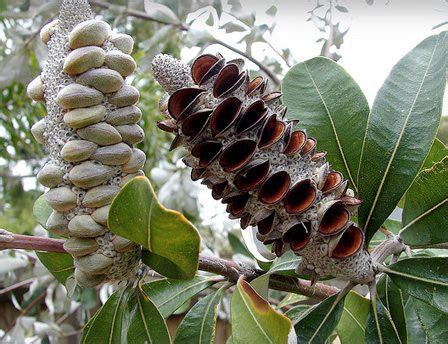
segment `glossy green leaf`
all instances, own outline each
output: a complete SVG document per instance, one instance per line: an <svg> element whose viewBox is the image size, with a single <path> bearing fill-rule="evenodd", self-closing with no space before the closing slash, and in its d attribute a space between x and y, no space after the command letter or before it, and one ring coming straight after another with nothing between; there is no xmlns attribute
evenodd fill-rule
<svg viewBox="0 0 448 344"><path fill-rule="evenodd" d="M366 242L368 243L376 231L388 217L412 182L420 169L433 141L440 119L444 90L446 82L445 76L448 58L448 40L446 32L426 39L405 56L395 65L390 74L376 96L369 119L363 148L358 180L359 194L363 202L359 211L359 220L366 233Z"/></svg>
<svg viewBox="0 0 448 344"><path fill-rule="evenodd" d="M295 255L293 251L290 250L286 252L280 257L277 257L273 262L269 269L268 273L273 274L273 273L286 272L294 272L301 260L300 256Z"/></svg>
<svg viewBox="0 0 448 344"><path fill-rule="evenodd" d="M400 338L403 343L407 343L407 333L405 313L405 306L407 297L392 281L389 276L383 275L380 279L377 284L377 293L383 304L388 310L394 323Z"/></svg>
<svg viewBox="0 0 448 344"><path fill-rule="evenodd" d="M428 339L423 329L419 318L418 318L414 304L414 297L408 297L405 307L406 322L407 326L408 338L408 344L415 344L428 343Z"/></svg>
<svg viewBox="0 0 448 344"><path fill-rule="evenodd" d="M170 344L171 341L167 326L164 319L155 305L149 298L139 290L135 290L130 301L131 311L129 325L126 332L127 334L127 343L151 343Z"/></svg>
<svg viewBox="0 0 448 344"><path fill-rule="evenodd" d="M293 66L287 73L283 81L282 88L284 104L288 107L288 119L298 119L310 135L318 138L318 146L320 150L327 151L327 156L333 168L342 172L345 177L356 190L359 164L361 155L362 143L364 137L369 111L369 106L363 93L357 84L343 68L332 60L322 57L317 57Z"/></svg>
<svg viewBox="0 0 448 344"><path fill-rule="evenodd" d="M118 343L116 344L122 343L123 320L125 312L128 296L128 290L124 288L115 292L97 312L90 320L84 329L83 336L81 342L83 344Z"/></svg>
<svg viewBox="0 0 448 344"><path fill-rule="evenodd" d="M209 344L214 343L216 325L217 309L223 295L227 287L227 284L218 290L208 295L197 302L186 315L177 329L173 344L182 344L186 343L197 344Z"/></svg>
<svg viewBox="0 0 448 344"><path fill-rule="evenodd" d="M39 224L43 227L46 228L46 223L48 218L51 214L53 210L47 203L46 200L45 196L43 193L35 202L33 208L33 213L34 217Z"/></svg>
<svg viewBox="0 0 448 344"><path fill-rule="evenodd" d="M267 343L271 344L278 343L286 343L291 326L291 322L288 318L274 310L267 301L257 294L250 284L240 278L232 297L231 306L232 339L234 344L242 344L253 343L262 344Z"/></svg>
<svg viewBox="0 0 448 344"><path fill-rule="evenodd" d="M156 271L167 277L179 279L188 279L194 276L198 267L199 246L200 240L197 230L183 215L176 211L167 209L158 201L149 180L145 177L136 177L125 185L115 198L111 206L108 223L111 231L116 234L140 244L151 251L143 252L142 261Z"/></svg>
<svg viewBox="0 0 448 344"><path fill-rule="evenodd" d="M36 254L40 261L49 271L60 283L65 284L67 279L74 273L74 269L73 259L71 255L67 253L43 252L36 251Z"/></svg>
<svg viewBox="0 0 448 344"><path fill-rule="evenodd" d="M376 298L372 301L370 310L367 321L365 335L365 343L368 344L400 344L402 343L399 336L394 324L388 311L382 303L379 298Z"/></svg>
<svg viewBox="0 0 448 344"><path fill-rule="evenodd" d="M425 247L435 244L444 243L448 242L448 156L446 158L432 166L431 168L421 171L407 193L402 219L403 225L400 236L406 244L416 247Z"/></svg>
<svg viewBox="0 0 448 344"><path fill-rule="evenodd" d="M421 169L425 169L430 168L436 163L448 156L448 148L438 139L436 137L427 156L425 160Z"/></svg>
<svg viewBox="0 0 448 344"><path fill-rule="evenodd" d="M429 304L439 309L444 312L448 312L448 258L438 257L433 257L429 258L420 258L404 259L386 268L385 271L396 285L405 292L416 298Z"/></svg>
<svg viewBox="0 0 448 344"><path fill-rule="evenodd" d="M145 294L157 307L164 318L168 317L188 300L196 294L217 282L217 277L211 277L206 278L198 276L190 280L185 281L181 280L168 279L158 280L144 285L142 289Z"/></svg>
<svg viewBox="0 0 448 344"><path fill-rule="evenodd" d="M442 312L438 309L416 299L413 300L416 311L417 316L428 339L430 343L437 343L448 338L448 313Z"/></svg>
<svg viewBox="0 0 448 344"><path fill-rule="evenodd" d="M366 323L370 307L370 301L352 290L345 298L343 311L339 322L337 326L337 331L341 344L363 343L364 341Z"/></svg>
<svg viewBox="0 0 448 344"><path fill-rule="evenodd" d="M339 293L325 299L325 300L314 306L304 313L302 315L294 327L296 331L298 343L324 343L336 327L341 317L345 303L343 302L344 296Z"/></svg>
<svg viewBox="0 0 448 344"><path fill-rule="evenodd" d="M253 257L252 255L241 240L238 237L235 233L230 232L229 231L228 236L229 243L234 253L239 253L251 258Z"/></svg>

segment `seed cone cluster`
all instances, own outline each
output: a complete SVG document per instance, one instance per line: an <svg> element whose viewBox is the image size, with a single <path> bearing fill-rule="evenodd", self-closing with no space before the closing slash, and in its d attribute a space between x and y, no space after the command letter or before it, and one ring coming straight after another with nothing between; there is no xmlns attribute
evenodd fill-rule
<svg viewBox="0 0 448 344"><path fill-rule="evenodd" d="M41 32L41 39L47 44L49 52L47 62L42 74L32 81L28 87L28 93L31 98L45 103L48 115L32 127L32 132L37 141L45 145L49 153L49 160L37 175L39 182L50 189L46 194L46 201L54 210L48 219L46 226L49 231L67 237L64 247L74 258L76 282L81 286L92 287L106 281L123 280L134 275L139 265L139 247L129 240L114 235L109 231L107 222L110 204L123 185L134 176L144 174L141 170L145 162L145 154L133 145L143 140L144 134L138 123L142 113L135 105L139 98L139 91L125 82L126 77L133 73L136 65L130 54L133 48L133 39L129 35L112 33L110 27L106 22L94 19L87 0L67 0L62 2L59 18L44 27Z"/></svg>
<svg viewBox="0 0 448 344"><path fill-rule="evenodd" d="M212 197L226 204L230 219L240 219L241 227L256 226L258 239L266 244L272 244L272 250L279 257L289 248L302 257L297 273L311 273L314 281L323 276L333 276L361 283L369 282L374 278L371 257L363 248L364 233L349 219L361 202L353 196L341 173L332 170L323 153L316 151L317 140L308 136L305 130L296 130L294 121L285 120L286 109L280 102L281 92L265 93L266 82L261 76L249 81L247 70L242 72L243 60L225 61L224 57L206 54L197 58L190 68L168 55L157 55L153 61L153 73L169 96L161 100L161 109L168 118L158 123L159 129L176 134L171 148L183 146L189 151L182 161L192 168L191 176L192 180L201 180L212 192Z"/></svg>

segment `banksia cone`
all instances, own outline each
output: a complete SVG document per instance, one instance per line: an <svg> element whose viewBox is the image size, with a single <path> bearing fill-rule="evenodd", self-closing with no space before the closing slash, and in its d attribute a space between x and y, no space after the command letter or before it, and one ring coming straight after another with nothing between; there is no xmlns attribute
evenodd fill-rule
<svg viewBox="0 0 448 344"><path fill-rule="evenodd" d="M139 263L139 248L130 241L109 233L107 221L110 204L123 185L134 176L144 174L141 170L145 162L145 154L133 145L143 140L144 133L137 123L141 117L141 112L135 105L139 98L139 92L124 81L134 70L137 65L130 55L133 45L132 37L122 34L113 34L107 22L94 19L87 0L67 0L62 2L59 18L42 29L41 38L48 46L49 54L43 73L29 84L28 93L31 98L45 103L48 115L33 126L32 131L37 141L44 144L49 153L49 160L37 175L39 183L51 189L46 193L46 201L54 210L48 219L46 226L49 231L68 237L64 247L74 258L76 282L81 286L92 287L106 281L122 280L132 276L136 271Z"/></svg>
<svg viewBox="0 0 448 344"><path fill-rule="evenodd" d="M230 219L240 218L241 227L256 226L258 239L266 244L272 244L272 250L278 256L290 249L303 258L297 273L311 273L314 281L323 276L333 276L361 283L368 282L375 278L370 255L363 247L364 233L349 219L361 202L348 194L348 183L339 172L333 171L325 160L325 153L317 152L317 140L308 136L305 130L295 130L293 121L285 120L286 109L280 102L281 92L265 93L266 81L260 76L250 81L246 71L242 71L243 61L239 60L225 61L223 57L206 54L197 58L189 69L179 61L167 55L157 55L153 61L153 70L155 77L170 97L162 98L161 109L168 118L158 123L159 129L176 134L170 149L183 146L189 151L182 161L192 168L191 176L192 180L201 180L212 192L212 197L226 204Z"/></svg>

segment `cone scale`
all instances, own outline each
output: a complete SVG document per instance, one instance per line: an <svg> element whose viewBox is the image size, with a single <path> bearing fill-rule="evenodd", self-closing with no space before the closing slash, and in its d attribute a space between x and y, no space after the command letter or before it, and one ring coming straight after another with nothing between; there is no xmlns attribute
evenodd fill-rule
<svg viewBox="0 0 448 344"><path fill-rule="evenodd" d="M350 219L360 204L359 200L347 194L348 183L338 171L333 171L325 160L325 153L317 151L317 139L308 137L305 130L295 130L293 121L285 120L286 109L280 102L281 92L265 93L266 83L260 76L250 81L241 60L226 61L221 55L205 54L197 58L190 68L168 55L157 55L153 61L154 76L167 93L160 103L162 111L168 119L158 123L159 129L176 134L170 149L184 146L189 153L182 160L192 168L192 180L199 180L211 190L213 198L227 204L227 211L231 219L240 219L242 229L252 226L257 228L257 239L272 246L272 250L278 257L289 249L303 258L296 272L312 274L314 280L326 276L332 276L360 283L369 283L375 276L370 255L364 248L364 234Z"/></svg>

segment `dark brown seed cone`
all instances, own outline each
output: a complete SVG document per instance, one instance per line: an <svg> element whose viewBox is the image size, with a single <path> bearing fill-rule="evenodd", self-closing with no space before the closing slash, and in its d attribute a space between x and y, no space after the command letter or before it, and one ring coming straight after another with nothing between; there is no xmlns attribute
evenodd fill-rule
<svg viewBox="0 0 448 344"><path fill-rule="evenodd" d="M255 225L258 230L257 238L266 244L272 244L273 253L280 255L290 249L303 258L298 271L309 272L316 276L331 275L361 283L370 282L374 276L370 255L363 249L364 233L349 220L361 201L346 194L348 183L339 172L330 170L324 152L317 152L317 139L308 136L304 130L293 130L294 122L285 120L286 108L280 104L281 92L264 93L266 83L261 76L249 81L247 71L240 71L241 61L230 61L226 63L222 56L215 56L207 54L197 58L192 65L190 80L173 92L171 86L164 78L170 72L166 70L167 60L162 64L153 63L154 76L164 88L171 93L166 108L169 119L158 125L160 129L177 134L171 147L185 146L190 153L183 161L192 168L192 180L200 180L211 189L213 198L222 200L227 206L230 218L240 218L242 228ZM179 66L179 62L173 58L172 66ZM172 76L180 73L178 69L172 71ZM171 59L164 55L155 59Z"/></svg>

